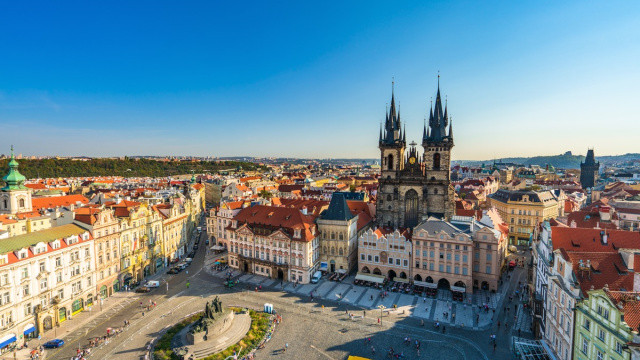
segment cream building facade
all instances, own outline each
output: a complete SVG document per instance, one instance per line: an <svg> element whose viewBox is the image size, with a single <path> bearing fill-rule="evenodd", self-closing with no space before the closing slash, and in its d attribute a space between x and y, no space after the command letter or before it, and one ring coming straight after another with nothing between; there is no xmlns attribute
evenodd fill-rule
<svg viewBox="0 0 640 360"><path fill-rule="evenodd" d="M17 340L21 336L30 338L51 330L54 326L70 319L76 314L93 305L95 300L95 288L94 243L89 231L75 225L64 225L59 227L19 236L12 238L10 242L0 243L0 330L3 335L13 335Z"/></svg>
<svg viewBox="0 0 640 360"><path fill-rule="evenodd" d="M363 233L358 240L358 272L368 274L382 275L391 280L398 278L407 280L411 278L411 265L412 244L407 231L392 230L391 228L385 227L384 228L370 229Z"/></svg>
<svg viewBox="0 0 640 360"><path fill-rule="evenodd" d="M357 268L357 264L358 244L357 240L358 230L358 215L352 215L347 203L347 201L342 193L334 193L328 208L316 221L318 226L321 252L320 258L320 262L327 265L325 270L333 273L338 270L349 272Z"/></svg>

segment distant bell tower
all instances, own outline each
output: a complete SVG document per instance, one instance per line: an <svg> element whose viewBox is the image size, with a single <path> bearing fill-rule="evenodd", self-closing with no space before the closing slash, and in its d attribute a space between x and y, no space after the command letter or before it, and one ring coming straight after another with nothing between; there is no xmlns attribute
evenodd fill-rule
<svg viewBox="0 0 640 360"><path fill-rule="evenodd" d="M6 183L4 187L0 188L0 214L14 214L33 211L32 210L31 190L24 185L26 179L18 170L19 165L14 156L13 145L11 148L11 155L9 163L9 173L1 179Z"/></svg>
<svg viewBox="0 0 640 360"><path fill-rule="evenodd" d="M450 187L450 174L451 152L454 145L452 126L448 116L446 101L444 108L441 103L441 97L439 85L439 75L438 77L438 86L435 104L430 110L429 123L424 125L422 145L424 149L423 157L423 161L425 168L425 178L428 189L427 199L428 207L428 213L431 215L439 215L446 219L450 219L454 214L454 191Z"/></svg>
<svg viewBox="0 0 640 360"><path fill-rule="evenodd" d="M599 171L600 163L595 161L595 158L593 149L589 149L586 156L585 161L580 164L581 171L580 180L582 189L592 188L595 186L597 177Z"/></svg>

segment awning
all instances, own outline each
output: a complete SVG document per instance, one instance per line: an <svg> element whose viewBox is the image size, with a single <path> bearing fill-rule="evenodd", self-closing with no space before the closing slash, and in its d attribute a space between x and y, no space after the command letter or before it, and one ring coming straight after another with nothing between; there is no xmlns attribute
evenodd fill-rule
<svg viewBox="0 0 640 360"><path fill-rule="evenodd" d="M219 245L215 245L210 247L211 250L224 250L227 249L223 246Z"/></svg>
<svg viewBox="0 0 640 360"><path fill-rule="evenodd" d="M346 269L337 269L336 272L341 274L345 274L346 273Z"/></svg>
<svg viewBox="0 0 640 360"><path fill-rule="evenodd" d="M409 283L409 280L408 279L404 279L399 277L396 277L392 279L394 280L392 281L404 283Z"/></svg>
<svg viewBox="0 0 640 360"><path fill-rule="evenodd" d="M320 264L320 268L321 272L323 270L327 270L328 268L328 264L325 262L321 262Z"/></svg>
<svg viewBox="0 0 640 360"><path fill-rule="evenodd" d="M380 284L384 282L384 276L381 275L369 274L358 273L354 279L358 280L379 283L381 283Z"/></svg>
<svg viewBox="0 0 640 360"><path fill-rule="evenodd" d="M15 334L9 334L0 338L0 348L2 348L12 343L17 341Z"/></svg>
<svg viewBox="0 0 640 360"><path fill-rule="evenodd" d="M454 286L452 286L450 287L451 291L458 292L466 292L466 288L464 287Z"/></svg>
<svg viewBox="0 0 640 360"><path fill-rule="evenodd" d="M23 335L27 335L35 331L36 329L34 325L32 324L28 324L24 329Z"/></svg>
<svg viewBox="0 0 640 360"><path fill-rule="evenodd" d="M424 282L420 281L414 281L414 285L421 286L427 288L437 288L437 284L433 283Z"/></svg>

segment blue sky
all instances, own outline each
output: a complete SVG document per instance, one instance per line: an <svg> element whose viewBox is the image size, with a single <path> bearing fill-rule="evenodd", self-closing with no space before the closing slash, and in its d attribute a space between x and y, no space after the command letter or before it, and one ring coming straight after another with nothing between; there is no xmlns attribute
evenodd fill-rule
<svg viewBox="0 0 640 360"><path fill-rule="evenodd" d="M442 95L447 95L455 133L454 159L488 159L497 157L559 154L569 150L583 154L592 146L598 156L636 152L640 107L640 2L518 2L373 2L162 2L7 2L0 10L0 117L2 153L13 143L17 151L26 155L172 155L330 157L378 157L377 137L391 93L392 77L409 139L419 141L430 98L435 95L439 69Z"/></svg>

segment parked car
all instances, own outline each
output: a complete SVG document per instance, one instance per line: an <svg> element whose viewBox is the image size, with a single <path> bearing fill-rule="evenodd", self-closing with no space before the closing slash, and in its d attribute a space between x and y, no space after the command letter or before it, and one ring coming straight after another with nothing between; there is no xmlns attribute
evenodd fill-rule
<svg viewBox="0 0 640 360"><path fill-rule="evenodd" d="M193 248L195 250L199 249L198 248L198 244L195 244Z"/></svg>
<svg viewBox="0 0 640 360"><path fill-rule="evenodd" d="M172 268L166 273L169 274L177 274L181 271L175 267L173 268Z"/></svg>
<svg viewBox="0 0 640 360"><path fill-rule="evenodd" d="M138 293L144 293L149 292L152 290L149 288L144 286L140 286L142 287L137 288L135 292Z"/></svg>
<svg viewBox="0 0 640 360"><path fill-rule="evenodd" d="M51 340L43 344L43 347L46 348L58 348L63 346L64 345L64 341L61 339L53 339L55 340Z"/></svg>
<svg viewBox="0 0 640 360"><path fill-rule="evenodd" d="M145 285L145 287L152 288L156 288L160 286L160 282L159 281L155 281L151 280L152 281L148 281Z"/></svg>

